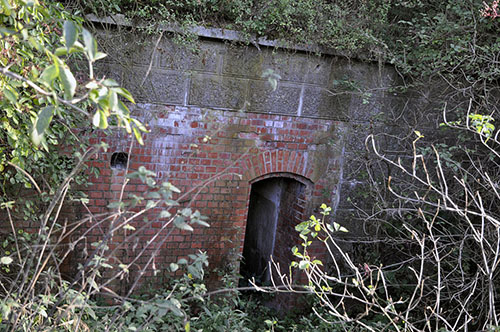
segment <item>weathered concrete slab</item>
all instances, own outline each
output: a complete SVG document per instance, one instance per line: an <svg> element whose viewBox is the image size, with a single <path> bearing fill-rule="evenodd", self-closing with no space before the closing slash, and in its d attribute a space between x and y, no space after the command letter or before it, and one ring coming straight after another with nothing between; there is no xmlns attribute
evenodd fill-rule
<svg viewBox="0 0 500 332"><path fill-rule="evenodd" d="M186 71L197 71L217 73L219 70L219 61L224 45L220 43L212 42L207 41L199 45L199 49L195 51L190 50L183 46L178 45L170 39L163 38L157 49L158 66L164 69Z"/></svg>
<svg viewBox="0 0 500 332"><path fill-rule="evenodd" d="M270 85L267 81L255 81L251 80L249 84L249 96L248 100L249 104L247 105L246 109L251 112L275 113L297 115L301 90L301 86L289 85L282 83L278 84L277 90L273 91Z"/></svg>
<svg viewBox="0 0 500 332"><path fill-rule="evenodd" d="M351 96L348 94L337 94L320 87L308 86L304 90L303 97L302 110L301 114L310 117L316 117L332 119L344 120L348 118Z"/></svg>
<svg viewBox="0 0 500 332"><path fill-rule="evenodd" d="M141 84L147 72L147 68L139 67L134 67L132 71L125 74L124 84L129 87L133 95L137 96L137 100L170 104L184 104L185 92L189 78L186 74L181 72L165 71L155 69L150 72L142 87Z"/></svg>
<svg viewBox="0 0 500 332"><path fill-rule="evenodd" d="M383 65L379 66L372 63L366 63L358 61L349 61L334 57L332 59L332 70L331 75L332 83L352 83L354 90L360 89L362 91L370 92L369 90L374 89L378 90L382 88L390 88L391 86L403 84L395 71L389 66Z"/></svg>
<svg viewBox="0 0 500 332"><path fill-rule="evenodd" d="M255 78L260 78L265 70L271 69L280 76L280 81L307 83L327 86L330 79L331 65L331 60L325 57L309 55L302 53L276 52L266 48L259 50L251 46L243 48L238 48L228 47L223 55L223 62L222 73L229 75L247 76Z"/></svg>
<svg viewBox="0 0 500 332"><path fill-rule="evenodd" d="M237 48L228 46L223 55L222 75L231 75L244 76L254 78L260 78L264 70L266 69L264 63L264 54L255 48L251 47Z"/></svg>
<svg viewBox="0 0 500 332"><path fill-rule="evenodd" d="M243 108L246 97L246 93L248 81L244 79L227 77L215 75L209 75L193 74L189 92L189 104L191 105L215 107L220 108L239 109Z"/></svg>

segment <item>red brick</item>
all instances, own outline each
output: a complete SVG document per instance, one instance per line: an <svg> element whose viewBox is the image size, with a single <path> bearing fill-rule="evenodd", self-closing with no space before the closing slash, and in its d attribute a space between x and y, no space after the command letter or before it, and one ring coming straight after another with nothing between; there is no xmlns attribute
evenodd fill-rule
<svg viewBox="0 0 500 332"><path fill-rule="evenodd" d="M195 199L182 203L209 216L211 228L195 227L194 232L182 232L176 228L169 238L162 236L173 226L163 229L164 223L155 220L160 210L156 209L147 215L150 224L144 224L142 217L133 224L137 228L145 226L138 236L138 251L157 233L162 233L137 263L137 268L143 267L148 261L152 254L156 254L155 263L157 269L164 269L169 263L200 249L207 249L211 262L218 262L233 246L237 252L242 252L250 191L249 181L261 177L266 178L277 172L287 172L311 177L314 165L327 162L337 166L328 171L334 172L339 169L337 160L305 160L302 156L310 144L315 142L315 131L330 131L334 122L325 120L303 119L289 116L251 113L236 114L229 111L218 111L217 122L208 121L204 123L198 120L199 113L196 109L156 106L162 110L158 114L159 118L173 118L165 111L175 115L176 119L163 127L152 123L151 134L145 135L145 146L134 146L131 154L133 159L131 165L133 169L146 164L148 168L156 172L158 180L163 179L170 181L184 192L195 189L186 199ZM132 139L114 142L112 138L106 139L99 133L100 139L110 142L110 152L97 155L92 164L101 169L102 176L91 180L95 183L88 190L91 201L89 208L93 213L108 212L107 203L116 200L120 194L124 172L110 171L109 162L111 152L122 150ZM194 196L200 183L226 168L230 172L245 175L243 180L231 174L226 174L202 189ZM126 195L131 194L141 195L148 187L135 178L125 189ZM300 218L294 218L293 223L303 219L301 214L308 202L302 200L295 202L291 208L299 214ZM322 182L318 182L313 193L318 196L324 190L334 190L321 175ZM95 229L94 242L103 237L104 230ZM126 251L121 249L117 253L117 257L125 259ZM202 142L205 135L213 137L209 142ZM152 266L145 273L152 278ZM277 245L287 237L277 237ZM126 247L132 252L133 242ZM254 139L261 137L261 141L257 145ZM114 238L116 242L123 235L118 235ZM182 115L183 121L177 119L177 115ZM221 241L222 237L234 242ZM159 141L158 137L165 137L165 141ZM193 147L192 143L198 143L198 148ZM162 248L159 252L154 248ZM315 255L316 249L311 248Z"/></svg>

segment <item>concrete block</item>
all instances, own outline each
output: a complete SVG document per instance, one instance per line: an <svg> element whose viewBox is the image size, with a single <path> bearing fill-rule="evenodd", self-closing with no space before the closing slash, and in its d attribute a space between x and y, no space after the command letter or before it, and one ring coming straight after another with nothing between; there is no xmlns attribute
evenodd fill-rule
<svg viewBox="0 0 500 332"><path fill-rule="evenodd" d="M222 74L235 75L246 77L260 78L264 70L266 69L264 63L264 54L253 47L242 47L236 48L228 46L223 54Z"/></svg>
<svg viewBox="0 0 500 332"><path fill-rule="evenodd" d="M247 110L252 112L275 113L296 115L299 103L301 88L300 86L288 85L280 83L274 92L267 81L250 81L249 86L249 93Z"/></svg>
<svg viewBox="0 0 500 332"><path fill-rule="evenodd" d="M157 50L158 64L160 68L172 70L193 71L211 72L215 73L219 71L219 58L224 47L221 43L205 41L200 42L199 49L197 50L190 50L183 46L175 44L171 39L163 38Z"/></svg>
<svg viewBox="0 0 500 332"><path fill-rule="evenodd" d="M294 53L278 51L273 51L265 47L260 51L252 47L245 48L227 48L223 56L223 62L222 73L227 74L256 78L260 78L265 70L271 69L277 74L281 76L280 80L288 82L302 82L327 86L330 78L331 64L331 59L325 56L321 57L302 53Z"/></svg>
<svg viewBox="0 0 500 332"><path fill-rule="evenodd" d="M122 59L127 59L130 64L138 66L149 66L152 61L152 67L157 67L156 57L153 57L154 42L151 38L136 36L128 36L128 38L123 41L124 44L120 46L123 47L123 54L116 55Z"/></svg>
<svg viewBox="0 0 500 332"><path fill-rule="evenodd" d="M236 78L227 77L212 75L193 74L189 94L189 104L191 105L235 109L240 109L243 107L246 96L247 84L247 80Z"/></svg>
<svg viewBox="0 0 500 332"><path fill-rule="evenodd" d="M307 86L304 91L303 98L302 110L301 114L306 116L340 120L345 120L347 117L350 105L351 96L343 94L333 94L323 88L317 87Z"/></svg>
<svg viewBox="0 0 500 332"><path fill-rule="evenodd" d="M327 86L330 78L331 66L331 62L330 58L301 53L279 52L274 52L268 51L263 53L263 64L262 66L264 70L268 68L272 69L281 77L280 81L285 81L306 83Z"/></svg>
<svg viewBox="0 0 500 332"><path fill-rule="evenodd" d="M127 73L126 78L123 83L125 87L130 87L130 90L134 96L140 101L154 102L170 104L183 104L187 87L188 76L183 73L168 71L163 71L155 69L151 71L143 86L140 85L148 69L141 67L134 67L131 72Z"/></svg>
<svg viewBox="0 0 500 332"><path fill-rule="evenodd" d="M333 58L331 80L332 78L332 83L343 84L350 82L363 91L373 89L378 89L381 87L389 87L402 84L403 83L393 68L385 65L380 66L369 63L365 63L357 61L349 61L338 58Z"/></svg>
<svg viewBox="0 0 500 332"><path fill-rule="evenodd" d="M307 64L307 72L303 82L324 86L328 86L330 81L332 65L332 58L324 56L308 55L306 60Z"/></svg>
<svg viewBox="0 0 500 332"><path fill-rule="evenodd" d="M108 62L119 63L125 66L136 65L149 66L150 62L153 61L153 66L156 66L156 59L152 59L152 55L156 38L148 35L138 33L134 33L124 30L96 30L96 38L98 42L98 47L99 51L106 53L108 56L98 62Z"/></svg>

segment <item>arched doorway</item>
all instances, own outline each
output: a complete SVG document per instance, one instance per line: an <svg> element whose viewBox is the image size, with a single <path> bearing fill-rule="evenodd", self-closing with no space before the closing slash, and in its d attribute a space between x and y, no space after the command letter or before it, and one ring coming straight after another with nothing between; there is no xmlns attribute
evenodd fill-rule
<svg viewBox="0 0 500 332"><path fill-rule="evenodd" d="M271 258L283 268L287 268L292 259L291 248L299 243L298 235L294 226L303 221L306 203L305 198L307 186L293 177L282 176L263 179L252 184L247 219L243 252L243 258L240 271L243 281L254 278L259 285L270 281L269 262Z"/></svg>

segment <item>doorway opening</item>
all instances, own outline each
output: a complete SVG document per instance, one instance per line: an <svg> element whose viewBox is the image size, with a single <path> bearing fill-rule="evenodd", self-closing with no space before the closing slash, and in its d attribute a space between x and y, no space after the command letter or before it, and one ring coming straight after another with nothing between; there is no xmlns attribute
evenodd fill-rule
<svg viewBox="0 0 500 332"><path fill-rule="evenodd" d="M286 269L293 258L291 248L299 243L298 234L295 230L295 226L303 220L305 207L305 197L306 185L293 178L283 177L275 177L261 180L252 184L249 205L243 252L243 260L241 264L240 273L242 277L241 284L246 284L248 280L254 278L258 286L270 282L271 272L269 266L271 255L275 263L279 263L282 269Z"/></svg>

